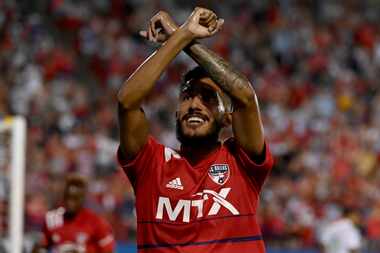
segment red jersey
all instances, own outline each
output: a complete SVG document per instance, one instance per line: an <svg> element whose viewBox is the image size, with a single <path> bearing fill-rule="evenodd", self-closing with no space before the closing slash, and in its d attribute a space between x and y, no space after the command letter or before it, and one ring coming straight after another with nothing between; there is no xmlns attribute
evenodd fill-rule
<svg viewBox="0 0 380 253"><path fill-rule="evenodd" d="M119 161L133 185L136 197L137 226L137 244L138 252L145 252L154 253L163 252L167 253L172 252L206 253L210 252L227 253L235 252L244 253L264 253L265 249L259 226L256 220L256 211L261 188L273 165L273 158L266 144L265 161L261 164L257 164L250 159L232 137L205 159L195 166L191 166L188 161L173 150L156 142L154 138L150 137L135 159L129 162L125 161L119 156Z"/></svg>
<svg viewBox="0 0 380 253"><path fill-rule="evenodd" d="M42 246L51 249L53 253L58 253L71 252L75 250L80 253L92 253L113 252L115 243L110 227L106 221L90 210L85 208L84 208L71 220L65 219L64 216L65 209L61 206L60 208L47 212L44 225L43 232L44 236Z"/></svg>

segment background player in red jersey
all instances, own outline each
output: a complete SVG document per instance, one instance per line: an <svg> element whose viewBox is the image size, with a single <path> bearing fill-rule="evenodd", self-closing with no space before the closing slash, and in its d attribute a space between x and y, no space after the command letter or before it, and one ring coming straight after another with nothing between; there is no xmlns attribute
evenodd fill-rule
<svg viewBox="0 0 380 253"><path fill-rule="evenodd" d="M43 237L40 243L34 248L33 253L43 252L48 249L55 253L109 253L113 252L115 243L110 227L105 220L90 210L84 207L84 203L86 192L86 183L84 179L78 176L72 175L66 181L63 200L63 206L51 211L46 214L43 230Z"/></svg>
<svg viewBox="0 0 380 253"><path fill-rule="evenodd" d="M259 252L265 252L260 230L255 218L259 192L273 164L269 149L265 143L263 129L256 95L248 79L233 68L230 64L195 40L212 36L220 30L224 21L218 18L212 11L197 7L183 25L179 29L166 12L160 12L151 19L148 30L140 33L152 42L166 42L144 62L129 78L122 86L118 94L119 106L120 146L118 157L135 190L138 231L137 241L139 252ZM176 115L177 137L181 144L181 149L177 152L156 142L149 134L149 124L141 107L142 103L168 65L183 49L201 66L185 74L185 82L181 85L179 103ZM233 137L224 142L219 141L220 130L232 123Z"/></svg>

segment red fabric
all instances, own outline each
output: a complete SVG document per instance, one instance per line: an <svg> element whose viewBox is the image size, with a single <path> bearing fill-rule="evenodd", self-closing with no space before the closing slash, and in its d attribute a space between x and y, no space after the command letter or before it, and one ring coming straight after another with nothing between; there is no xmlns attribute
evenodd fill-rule
<svg viewBox="0 0 380 253"><path fill-rule="evenodd" d="M115 246L115 242L112 235L111 229L107 222L89 209L82 209L78 215L72 220L63 219L64 208L59 208L51 211L46 214L43 232L44 236L42 244L55 252L61 252L60 250L71 248L84 249L86 253L93 253L112 252Z"/></svg>
<svg viewBox="0 0 380 253"><path fill-rule="evenodd" d="M380 215L376 217L372 217L368 219L367 224L367 233L369 238L373 240L380 240Z"/></svg>
<svg viewBox="0 0 380 253"><path fill-rule="evenodd" d="M256 219L256 211L261 188L273 165L273 160L267 144L265 161L261 164L254 163L239 146L234 139L229 139L221 147L195 166L191 166L187 160L174 151L156 142L155 138L149 137L148 141L133 161L124 161L119 153L118 157L119 161L130 180L135 190L138 231L137 241L139 252L214 252L222 253L229 252L265 252L264 244L261 238L261 232ZM214 174L218 168L221 174Z"/></svg>
<svg viewBox="0 0 380 253"><path fill-rule="evenodd" d="M375 35L376 34L375 29L371 26L367 24L364 24L360 26L356 32L355 36L357 43L361 44L362 46L366 48L371 49L373 48L376 40Z"/></svg>
<svg viewBox="0 0 380 253"><path fill-rule="evenodd" d="M44 75L45 79L50 80L54 78L59 73L70 73L74 68L74 61L72 56L66 52L65 52L61 50L56 50L49 55L47 55L47 56L43 65L44 65Z"/></svg>

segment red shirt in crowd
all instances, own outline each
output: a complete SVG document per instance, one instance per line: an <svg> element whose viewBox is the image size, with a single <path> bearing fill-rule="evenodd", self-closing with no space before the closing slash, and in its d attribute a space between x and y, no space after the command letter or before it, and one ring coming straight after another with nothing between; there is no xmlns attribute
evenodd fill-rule
<svg viewBox="0 0 380 253"><path fill-rule="evenodd" d="M266 157L264 162L257 164L250 159L232 138L227 141L205 159L195 166L191 166L188 161L175 151L156 142L154 138L150 137L148 141L134 160L128 162L119 157L119 161L133 185L136 196L137 228L137 243L138 251L146 253L173 252L206 253L210 252L227 253L235 252L244 253L264 253L265 249L259 226L256 220L256 211L261 188L273 165L273 160L267 144L265 153Z"/></svg>

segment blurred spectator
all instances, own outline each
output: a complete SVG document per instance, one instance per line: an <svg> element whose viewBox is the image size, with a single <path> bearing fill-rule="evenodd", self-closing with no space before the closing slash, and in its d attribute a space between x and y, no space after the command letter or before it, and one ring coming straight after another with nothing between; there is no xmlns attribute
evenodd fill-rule
<svg viewBox="0 0 380 253"><path fill-rule="evenodd" d="M323 253L354 253L359 252L362 247L362 238L356 224L358 222L357 215L351 210L346 209L342 215L342 216L335 220L330 221L321 228L320 242L323 248Z"/></svg>

